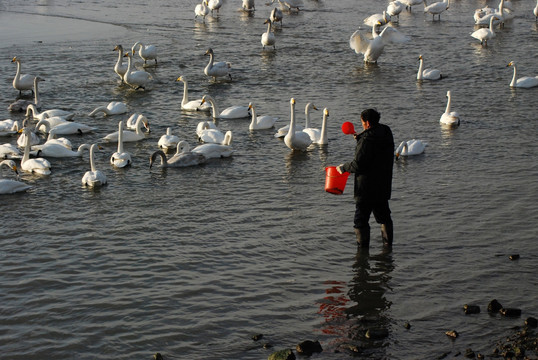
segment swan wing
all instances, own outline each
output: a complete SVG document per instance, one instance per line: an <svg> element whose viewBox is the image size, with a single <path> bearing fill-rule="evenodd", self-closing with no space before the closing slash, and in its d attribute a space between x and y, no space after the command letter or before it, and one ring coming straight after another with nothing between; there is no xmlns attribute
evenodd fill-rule
<svg viewBox="0 0 538 360"><path fill-rule="evenodd" d="M404 43L410 41L410 37L404 34L393 27L392 26L388 26L384 28L380 34L380 36L385 44L390 43Z"/></svg>
<svg viewBox="0 0 538 360"><path fill-rule="evenodd" d="M8 179L0 179L0 194L12 194L18 192L26 191L26 190L31 188L31 186L19 181Z"/></svg>
<svg viewBox="0 0 538 360"><path fill-rule="evenodd" d="M367 51L369 46L370 46L371 40L357 30L351 35L350 40L350 47L358 54L362 53L363 54Z"/></svg>
<svg viewBox="0 0 538 360"><path fill-rule="evenodd" d="M249 117L250 115L248 106L232 106L225 109L220 113L219 118L225 119L229 119L242 118Z"/></svg>

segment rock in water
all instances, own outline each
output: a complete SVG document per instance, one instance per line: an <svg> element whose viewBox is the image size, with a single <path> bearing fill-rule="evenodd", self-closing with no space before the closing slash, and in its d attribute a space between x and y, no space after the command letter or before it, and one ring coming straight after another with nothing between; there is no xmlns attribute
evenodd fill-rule
<svg viewBox="0 0 538 360"><path fill-rule="evenodd" d="M275 352L268 357L268 360L296 360L296 359L295 355L291 349L284 349L286 350L282 350Z"/></svg>
<svg viewBox="0 0 538 360"><path fill-rule="evenodd" d="M464 308L465 315L466 314L476 314L480 313L480 307L476 305L471 305L465 304L463 308Z"/></svg>
<svg viewBox="0 0 538 360"><path fill-rule="evenodd" d="M301 354L308 356L310 356L314 353L321 353L323 350L321 345L317 339L314 343L314 341L307 340L300 343L296 346L296 351Z"/></svg>
<svg viewBox="0 0 538 360"><path fill-rule="evenodd" d="M517 317L521 315L521 309L511 308L502 308L500 311L500 312L503 316L512 317Z"/></svg>
<svg viewBox="0 0 538 360"><path fill-rule="evenodd" d="M500 311L502 309L502 305L495 299L493 299L488 305L488 312L492 313L496 313Z"/></svg>

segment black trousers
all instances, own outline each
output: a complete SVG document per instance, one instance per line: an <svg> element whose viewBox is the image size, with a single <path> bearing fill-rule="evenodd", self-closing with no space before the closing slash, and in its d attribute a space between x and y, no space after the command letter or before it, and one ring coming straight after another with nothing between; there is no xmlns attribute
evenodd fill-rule
<svg viewBox="0 0 538 360"><path fill-rule="evenodd" d="M380 224L392 225L391 213L388 200L378 202L360 201L356 202L356 208L354 220L354 227L360 229L370 229L369 222L371 213L373 212L376 222Z"/></svg>

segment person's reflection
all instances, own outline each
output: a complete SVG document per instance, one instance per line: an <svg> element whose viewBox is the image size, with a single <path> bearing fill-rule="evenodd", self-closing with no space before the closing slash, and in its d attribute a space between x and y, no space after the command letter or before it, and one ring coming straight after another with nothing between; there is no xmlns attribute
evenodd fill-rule
<svg viewBox="0 0 538 360"><path fill-rule="evenodd" d="M381 358L387 344L388 330L391 322L387 313L391 304L385 297L385 293L389 286L390 274L394 267L391 252L386 252L370 257L368 250L359 249L353 268L355 274L350 284L348 295L352 304L345 310L349 320L355 319L349 329L348 336L353 350L370 354L377 358Z"/></svg>

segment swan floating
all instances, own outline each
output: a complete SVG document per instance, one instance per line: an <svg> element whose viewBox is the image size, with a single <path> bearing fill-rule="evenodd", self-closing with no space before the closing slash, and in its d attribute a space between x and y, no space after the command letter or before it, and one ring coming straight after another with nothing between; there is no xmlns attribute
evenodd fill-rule
<svg viewBox="0 0 538 360"><path fill-rule="evenodd" d="M49 131L48 137L45 143L44 144L31 146L31 150L36 151L41 149L44 147L54 144L64 147L65 149L72 150L72 145L71 141L66 138L56 138L55 128L54 130L54 128Z"/></svg>
<svg viewBox="0 0 538 360"><path fill-rule="evenodd" d="M201 104L208 102L211 104L212 111L212 115L214 119L234 119L250 117L248 106L232 106L227 108L220 112L213 98L209 95L204 95Z"/></svg>
<svg viewBox="0 0 538 360"><path fill-rule="evenodd" d="M439 16L438 17L439 22L440 20L441 13L448 9L450 4L450 0L445 0L438 2L433 3L429 5L426 5L426 0L424 0L425 7L424 8L424 13L428 13L432 14L432 21L436 20L435 19L435 15Z"/></svg>
<svg viewBox="0 0 538 360"><path fill-rule="evenodd" d="M445 112L442 115L440 119L440 123L451 127L455 127L460 125L460 118L458 113L456 112L451 112L451 92L447 90L447 104Z"/></svg>
<svg viewBox="0 0 538 360"><path fill-rule="evenodd" d="M124 82L136 90L141 89L145 89L153 82L153 78L150 74L145 71L138 70L134 70L132 55L127 51L124 56L128 58L128 65L127 70L124 76Z"/></svg>
<svg viewBox="0 0 538 360"><path fill-rule="evenodd" d="M15 76L12 83L14 89L19 90L19 95L22 95L22 91L31 90L33 95L34 91L33 89L35 76L27 74L21 74L21 62L19 58L15 57L11 60L12 64L14 61L17 65L16 75Z"/></svg>
<svg viewBox="0 0 538 360"><path fill-rule="evenodd" d="M300 131L306 128L310 127L310 110L313 109L317 111L319 109L312 103L310 102L306 104L305 109L305 126L300 125L296 124L296 131ZM285 126L278 129L274 136L274 137L278 138L282 138L286 136L289 130L289 124Z"/></svg>
<svg viewBox="0 0 538 360"><path fill-rule="evenodd" d="M249 130L256 130L269 129L274 127L274 125L278 119L278 118L271 116L267 115L261 116L256 116L256 113L254 104L250 103L249 104L249 110L251 110L251 122L249 126Z"/></svg>
<svg viewBox="0 0 538 360"><path fill-rule="evenodd" d="M39 92L38 87L38 83L46 79L36 76L33 81L33 85L34 101L29 100L25 99L19 99L12 103L8 106L8 110L12 112L19 112L26 111L29 105L34 105L36 109L40 109L42 106Z"/></svg>
<svg viewBox="0 0 538 360"><path fill-rule="evenodd" d="M209 0L208 4L207 5L209 8L211 12L212 17L215 9L217 12L218 15L219 13L219 11L222 6L223 2L222 0Z"/></svg>
<svg viewBox="0 0 538 360"><path fill-rule="evenodd" d="M31 115L34 119L39 121L48 117L52 117L57 116L65 119L66 120L70 120L74 117L75 113L68 111L60 109L50 109L39 113L37 109L34 104L28 104L26 111L26 116L28 117Z"/></svg>
<svg viewBox="0 0 538 360"><path fill-rule="evenodd" d="M21 154L19 148L12 144L6 143L4 144L0 144L0 159L19 159L21 158Z"/></svg>
<svg viewBox="0 0 538 360"><path fill-rule="evenodd" d="M128 66L128 65L123 63L124 52L123 47L122 45L116 45L113 51L118 51L118 58L116 63L114 67L114 70L120 78L122 83L124 83L124 76L127 70Z"/></svg>
<svg viewBox="0 0 538 360"><path fill-rule="evenodd" d="M97 144L92 144L90 148L90 154L89 158L90 162L90 171L87 171L82 178L82 185L87 186L91 188L102 186L107 184L107 180L106 175L99 170L96 169L94 162L94 155L95 151L99 148Z"/></svg>
<svg viewBox="0 0 538 360"><path fill-rule="evenodd" d="M94 116L99 113L103 112L105 116L108 115L114 115L123 114L127 112L128 110L127 106L125 103L117 101L112 101L114 102L111 102L105 106L100 106L91 111L88 115L89 116Z"/></svg>
<svg viewBox="0 0 538 360"><path fill-rule="evenodd" d="M418 155L423 153L427 144L421 140L412 139L407 141L402 141L398 147L395 152L396 160L401 156L409 156Z"/></svg>
<svg viewBox="0 0 538 360"><path fill-rule="evenodd" d="M372 38L371 40L357 30L350 36L350 47L358 54L364 54L364 61L368 63L377 63L377 60L381 55L386 44L393 43L401 43L409 41L408 37L392 27L388 26L383 29L380 34L377 34L376 28L382 24L378 22L372 26Z"/></svg>
<svg viewBox="0 0 538 360"><path fill-rule="evenodd" d="M479 40L482 46L487 46L487 41L495 37L496 36L494 30L493 26L494 21L498 19L498 17L492 16L490 19L489 28L481 28L471 33L471 36L476 39Z"/></svg>
<svg viewBox="0 0 538 360"><path fill-rule="evenodd" d="M27 145L26 144L28 138L31 146L36 145L40 143L40 139L38 135L34 131L30 130L26 133L24 130L28 127L26 125L27 121L26 118L23 122L22 128L17 132L21 134L20 135L17 140L17 145L23 148ZM35 129L38 129L36 125Z"/></svg>
<svg viewBox="0 0 538 360"><path fill-rule="evenodd" d="M150 170L157 157L161 157L161 167L181 167L194 166L204 164L208 159L201 153L194 152L190 151L190 147L186 141L180 141L177 145L177 152L169 159L167 159L165 153L160 150L155 151L150 158Z"/></svg>
<svg viewBox="0 0 538 360"><path fill-rule="evenodd" d="M118 144L117 151L111 156L110 161L111 164L116 167L121 168L131 165L132 161L131 156L128 152L124 151L123 144L123 123L121 120L118 124Z"/></svg>
<svg viewBox="0 0 538 360"><path fill-rule="evenodd" d="M296 131L295 118L295 99L291 97L290 103L291 109L290 124L289 128L288 133L284 138L284 142L289 149L296 150L305 151L312 142L310 136L306 133L302 131Z"/></svg>
<svg viewBox="0 0 538 360"><path fill-rule="evenodd" d="M158 142L158 144L159 148L163 149L164 152L168 152L169 150L174 149L176 148L178 143L180 140L178 136L172 134L172 130L169 126L166 131L166 134L161 136Z"/></svg>
<svg viewBox="0 0 538 360"><path fill-rule="evenodd" d="M261 43L264 50L266 46L273 46L274 51L276 49L275 42L275 36L273 32L271 30L272 22L270 19L266 19L268 20L265 20L264 24L268 24L267 27L267 31L262 34L261 39Z"/></svg>
<svg viewBox="0 0 538 360"><path fill-rule="evenodd" d="M136 122L135 131L128 131L122 130L122 138L123 142L134 142L139 141L145 139L145 134L142 130L143 125L149 133L149 125L144 122L145 117L139 116ZM109 142L117 142L119 139L119 131L106 135L102 140Z"/></svg>
<svg viewBox="0 0 538 360"><path fill-rule="evenodd" d="M0 163L0 194L12 194L18 192L26 191L28 189L32 187L20 181L10 179L6 179L2 177L1 170L4 166L14 171L18 175L18 171L15 162L12 160L5 160Z"/></svg>
<svg viewBox="0 0 538 360"><path fill-rule="evenodd" d="M129 130L136 130L138 118L141 118L144 126L148 129L149 129L149 122L147 118L144 115L136 113L133 113L128 119L126 122L125 127Z"/></svg>
<svg viewBox="0 0 538 360"><path fill-rule="evenodd" d="M31 147L30 138L30 134L33 132L27 127L23 129L23 132L26 136L26 140L25 144L23 157L21 161L21 169L27 172L34 173L42 175L47 175L51 174L51 165L49 161L43 158L34 158L30 159L30 145Z"/></svg>
<svg viewBox="0 0 538 360"><path fill-rule="evenodd" d="M280 22L280 28L282 28L283 13L282 12L280 9L275 7L271 12L270 17L271 22L272 20L272 24L276 26L275 24L278 22Z"/></svg>
<svg viewBox="0 0 538 360"><path fill-rule="evenodd" d="M19 131L19 126L18 122L11 119L8 119L0 121L0 136L8 136L13 135Z"/></svg>
<svg viewBox="0 0 538 360"><path fill-rule="evenodd" d="M439 80L443 77L440 71L436 69L423 69L423 59L422 55L419 55L419 68L417 74L417 80Z"/></svg>
<svg viewBox="0 0 538 360"><path fill-rule="evenodd" d="M195 12L195 19L198 19L196 18L201 17L203 21L205 21L205 17L209 14L210 10L208 6L207 0L202 0L202 2L201 3L196 5L194 12Z"/></svg>
<svg viewBox="0 0 538 360"><path fill-rule="evenodd" d="M317 128L306 128L302 131L306 133L307 133L314 144L324 145L328 144L327 131L327 125L326 123L329 116L329 110L326 108L324 108L323 115L322 126L321 130Z"/></svg>
<svg viewBox="0 0 538 360"><path fill-rule="evenodd" d="M48 133L52 128L57 135L62 135L79 134L81 135L87 133L92 132L97 129L88 125L76 122L66 121L52 127L48 119L44 119L39 121L36 125L36 129L39 129L43 124L45 127L45 132Z"/></svg>
<svg viewBox="0 0 538 360"><path fill-rule="evenodd" d="M44 133L48 133L50 129L51 129L61 124L67 123L71 123L70 121L66 120L66 118L59 116L48 116L46 113L45 115L42 119L37 122L35 129L40 132ZM47 122L49 126L48 130L45 122L41 122L46 119L46 124Z"/></svg>
<svg viewBox="0 0 538 360"><path fill-rule="evenodd" d="M394 1L391 1L388 5L386 10L386 14L389 15L391 22L393 16L396 16L399 23L399 14L407 7L404 3L397 0Z"/></svg>
<svg viewBox="0 0 538 360"><path fill-rule="evenodd" d="M515 61L511 61L507 66L507 67L511 67L510 66L514 68L513 75L512 79L510 83L510 87L530 88L538 86L538 76L532 77L525 76L518 79L516 79L517 76L516 63Z"/></svg>
<svg viewBox="0 0 538 360"><path fill-rule="evenodd" d="M204 130L209 129L214 129L218 130L218 128L216 124L212 121L202 121L198 123L196 131L197 137L200 138Z"/></svg>
<svg viewBox="0 0 538 360"><path fill-rule="evenodd" d="M79 146L77 151L73 151L69 149L62 145L55 143L50 143L48 144L44 144L36 153L37 157L41 156L48 157L60 158L75 157L81 157L84 150L90 150L90 144L83 144Z"/></svg>
<svg viewBox="0 0 538 360"><path fill-rule="evenodd" d="M223 158L231 156L233 151L231 147L231 144L233 136L231 131L228 131L225 136L225 138L222 144L207 143L200 145L196 147L191 151L194 153L198 153L204 155L206 159Z"/></svg>
<svg viewBox="0 0 538 360"><path fill-rule="evenodd" d="M225 138L225 133L224 133L218 129L208 128L202 130L199 139L202 142L207 143L224 144Z"/></svg>
<svg viewBox="0 0 538 360"><path fill-rule="evenodd" d="M214 52L210 47L204 54L210 56L209 61L204 70L205 75L212 77L214 81L219 77L228 76L232 81L232 77L230 73L231 63L222 61L220 62L214 62Z"/></svg>
<svg viewBox="0 0 538 360"><path fill-rule="evenodd" d="M211 111L211 105L206 103L201 105L202 99L198 99L189 101L188 92L188 84L187 80L184 76L180 76L175 80L179 82L183 82L184 86L184 90L181 105L181 109L187 111Z"/></svg>
<svg viewBox="0 0 538 360"><path fill-rule="evenodd" d="M153 45L144 45L142 42L138 41L133 45L131 50L133 55L136 53L136 48L139 47L139 56L144 60L144 64L146 65L148 60L153 60L155 61L155 65L157 65L157 50L155 46Z"/></svg>

